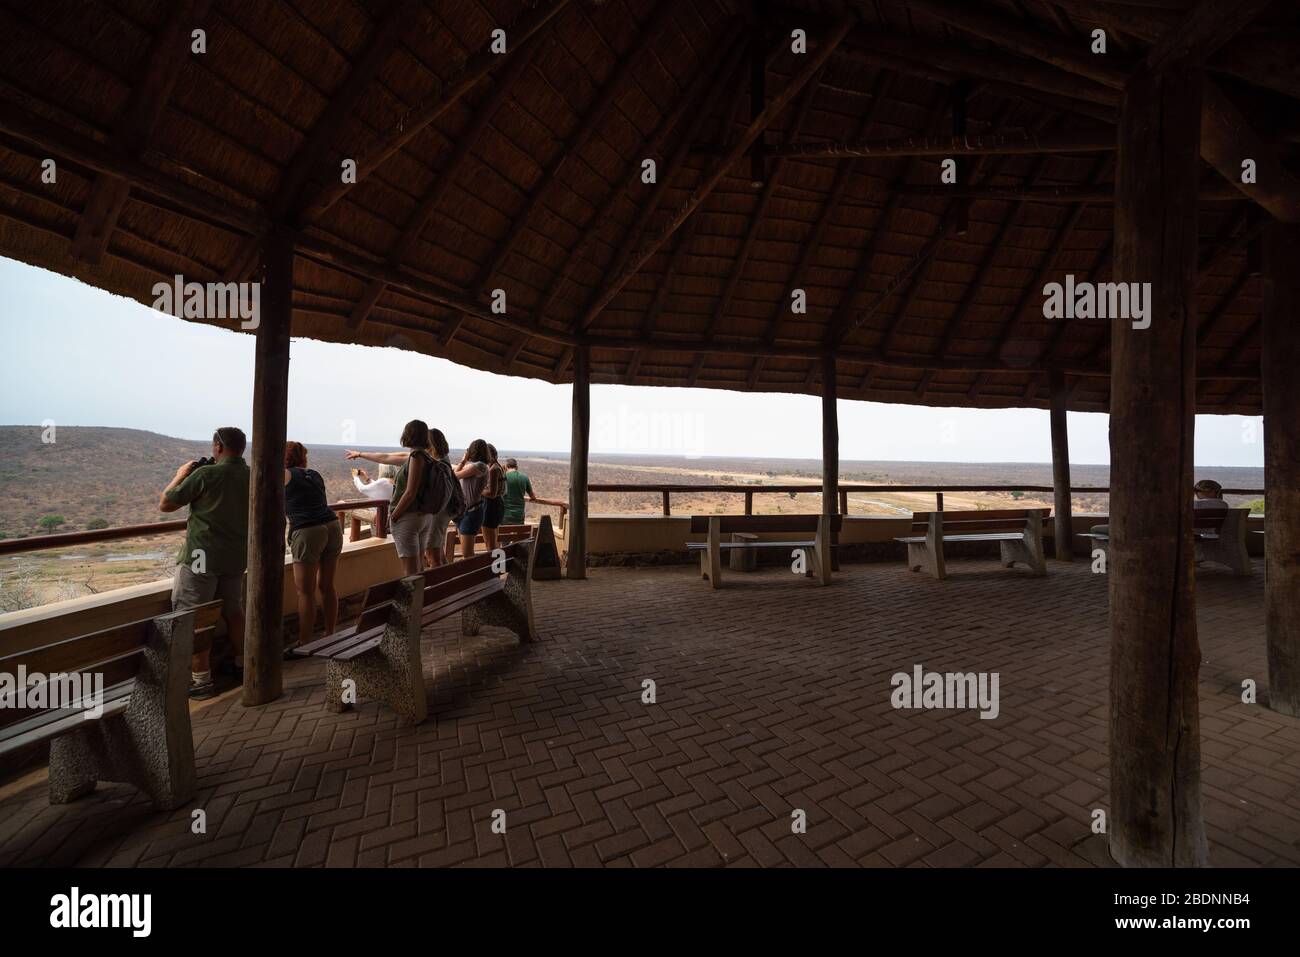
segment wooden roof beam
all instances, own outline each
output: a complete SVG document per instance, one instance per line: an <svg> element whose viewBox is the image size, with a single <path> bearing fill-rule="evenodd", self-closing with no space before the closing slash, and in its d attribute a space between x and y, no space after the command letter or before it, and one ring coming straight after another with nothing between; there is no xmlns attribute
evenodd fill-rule
<svg viewBox="0 0 1300 957"><path fill-rule="evenodd" d="M462 65L448 80L406 112L397 123L395 130L381 140L361 149L355 158L360 182L363 173L376 169L456 103L486 75L510 60L530 37L568 6L570 0L538 0L504 28L507 36L507 52L503 54L494 53L487 42ZM307 223L314 222L353 186L333 177L329 184L303 205L300 221Z"/></svg>
<svg viewBox="0 0 1300 957"><path fill-rule="evenodd" d="M618 203L625 196L620 185L632 181L638 176L643 158L660 152L666 139L682 120L689 108L698 101L718 59L734 41L729 35L734 21L698 66L694 75L678 97L672 110L662 116L625 165L621 175L612 189L584 226L577 244L565 257L561 266L542 297L537 312L540 317L547 318L565 283L607 221L611 218Z"/></svg>
<svg viewBox="0 0 1300 957"><path fill-rule="evenodd" d="M1063 204L1085 203L1091 205L1114 205L1114 185L1107 183L1089 187L1071 186L949 186L908 185L901 188L906 195L925 196L964 197L977 200L1003 201L1024 204L1030 203ZM1242 202L1245 198L1241 192L1226 185L1203 188L1199 196L1200 202Z"/></svg>
<svg viewBox="0 0 1300 957"><path fill-rule="evenodd" d="M516 243L544 201L564 164L583 149L610 112L619 96L626 90L634 68L638 66L682 6L685 0L658 4L640 33L634 47L619 57L613 71L602 86L595 100L578 122L529 193L523 211L514 217L508 232L491 259L480 271L471 286L481 296L497 272L501 269ZM506 365L512 363L524 347L525 341L518 341L506 355ZM448 342L454 336L464 315L453 324L457 327L448 334Z"/></svg>
<svg viewBox="0 0 1300 957"><path fill-rule="evenodd" d="M1113 127L1094 130L1070 131L1042 136L1029 131L1017 132L995 131L979 135L906 137L869 141L829 143L796 143L773 148L770 155L804 159L879 158L968 155L1031 155L1049 153L1078 153L1114 151L1117 147Z"/></svg>
<svg viewBox="0 0 1300 957"><path fill-rule="evenodd" d="M993 14L966 0L907 0L907 7L960 30L980 37L1000 48L1035 58L1070 73L1085 77L1116 90L1122 90L1131 71L1120 66L1111 64L1114 60L1089 54L1086 48L1065 38L1040 31L1018 20Z"/></svg>
<svg viewBox="0 0 1300 957"><path fill-rule="evenodd" d="M624 234L622 241L609 267L616 275L626 268L643 234L673 182L687 166L691 146L731 81L740 70L746 46L743 42L735 42L725 58L716 64L709 82L701 97L685 120L685 126L675 147L658 170L655 182ZM600 312L590 306L600 297L602 290L596 289L578 324L579 331L585 331Z"/></svg>
<svg viewBox="0 0 1300 957"><path fill-rule="evenodd" d="M143 78L132 91L128 102L114 128L112 139L115 147L138 156L151 140L172 93L176 81L189 53L189 32L205 20L212 0L182 0L173 6L171 14L151 43ZM70 250L72 257L94 265L101 261L130 191L129 185L122 180L99 174L92 185L90 197L79 219Z"/></svg>
<svg viewBox="0 0 1300 957"><path fill-rule="evenodd" d="M713 341L720 320L727 315L736 289L741 279L768 207L786 168L785 160L777 158L771 161L766 180L751 215L737 256L734 260L718 304L710 317L705 330L705 339ZM820 75L812 80L801 95L785 138L788 143L798 137L810 112L820 81ZM694 359L688 382L688 386L694 386L703 368L705 354L701 353ZM873 110L888 88L889 80L877 81L877 95L869 109Z"/></svg>
<svg viewBox="0 0 1300 957"><path fill-rule="evenodd" d="M410 215L401 234L390 249L387 258L394 266L408 258L417 245L430 218L454 183L461 167L479 142L495 115L514 94L521 79L531 67L541 49L540 39L525 41L526 49L514 56L489 99L473 113L470 123L458 136L453 150ZM366 288L348 319L348 327L354 331L362 325L385 288L385 283L375 280Z"/></svg>
<svg viewBox="0 0 1300 957"><path fill-rule="evenodd" d="M300 143L283 171L267 204L268 212L274 222L284 222L297 210L299 197L310 173L317 168L334 138L349 118L365 91L396 46L418 11L419 0L393 0L380 20L368 34L353 65L334 92L314 124ZM247 238L240 246L226 275L227 279L240 280L251 274L257 265L262 239L261 235Z"/></svg>
<svg viewBox="0 0 1300 957"><path fill-rule="evenodd" d="M1201 154L1223 177L1246 197L1260 205L1278 220L1291 223L1300 222L1300 182L1287 171L1276 148L1261 137L1218 85L1206 76L1202 83L1202 99ZM1256 183L1248 184L1242 182L1243 160L1254 160L1256 168Z"/></svg>
<svg viewBox="0 0 1300 957"><path fill-rule="evenodd" d="M821 40L815 52L805 54L806 62L782 91L765 105L759 116L752 121L727 154L718 161L660 233L632 256L630 262L594 297L581 318L580 327L585 328L668 239L705 200L757 138L791 102L814 76L818 75L831 54L854 24L853 17L844 16Z"/></svg>
<svg viewBox="0 0 1300 957"><path fill-rule="evenodd" d="M1166 32L1148 53L1143 64L1144 69L1153 73L1160 73L1179 63L1201 63L1230 40L1270 5L1273 0L1201 0L1198 4L1180 18L1172 30Z"/></svg>
<svg viewBox="0 0 1300 957"><path fill-rule="evenodd" d="M831 218L841 206L845 194L855 172L854 164L843 164L837 168L831 187L817 219L801 244L801 255L787 285L787 293L803 286L809 269ZM785 299L778 299L769 317L765 337L770 342L774 342L788 303ZM875 99L858 125L858 135L865 135L874 126L882 100ZM765 363L764 357L757 357L747 378L750 389L755 388ZM814 368L820 371L820 367L815 364Z"/></svg>

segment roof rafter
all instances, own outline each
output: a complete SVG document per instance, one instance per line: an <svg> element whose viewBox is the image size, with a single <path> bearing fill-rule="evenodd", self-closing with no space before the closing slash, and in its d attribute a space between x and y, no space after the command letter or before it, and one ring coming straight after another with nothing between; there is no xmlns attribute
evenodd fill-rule
<svg viewBox="0 0 1300 957"><path fill-rule="evenodd" d="M147 64L141 81L132 91L128 102L114 128L113 139L115 146L138 155L147 147L164 112L179 74L187 59L189 31L203 23L211 5L211 0L182 0L174 5L170 15L150 45ZM93 265L101 261L130 191L129 185L123 180L99 174L91 188L91 195L79 219L71 247L71 255Z"/></svg>
<svg viewBox="0 0 1300 957"><path fill-rule="evenodd" d="M409 216L401 234L390 249L387 259L396 265L406 259L416 247L431 216L455 182L461 167L476 147L495 115L515 94L521 79L531 67L542 47L540 38L535 37L525 41L524 49L513 57L488 100L473 113L470 123L456 138L456 143L442 169L435 173L433 181ZM348 319L349 328L356 330L364 322L386 287L382 281L374 281L367 286Z"/></svg>

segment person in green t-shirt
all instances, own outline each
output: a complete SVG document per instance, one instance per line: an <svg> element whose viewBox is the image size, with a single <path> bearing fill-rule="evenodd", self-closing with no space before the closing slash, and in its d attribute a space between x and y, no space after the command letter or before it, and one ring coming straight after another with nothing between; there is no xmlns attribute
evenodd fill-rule
<svg viewBox="0 0 1300 957"><path fill-rule="evenodd" d="M506 470L505 479L505 511L501 524L514 525L523 524L525 509L525 495L532 501L538 501L528 476L519 470L517 460L508 457L505 461Z"/></svg>
<svg viewBox="0 0 1300 957"><path fill-rule="evenodd" d="M189 505L186 538L178 554L172 594L173 611L186 610L220 598L222 602L221 614L234 650L233 674L241 674L244 631L243 602L243 583L247 562L247 547L250 471L243 457L247 439L241 429L226 427L217 430L212 439L212 463L189 462L181 466L160 496L159 509L170 513ZM215 694L210 667L210 647L193 653L190 697L207 698Z"/></svg>

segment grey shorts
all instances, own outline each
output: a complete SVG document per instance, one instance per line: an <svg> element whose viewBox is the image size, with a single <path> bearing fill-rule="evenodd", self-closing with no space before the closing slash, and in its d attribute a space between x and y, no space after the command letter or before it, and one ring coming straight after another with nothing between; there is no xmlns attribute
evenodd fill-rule
<svg viewBox="0 0 1300 957"><path fill-rule="evenodd" d="M243 586L244 574L224 575L194 572L188 564L176 565L172 595L172 607L174 611L187 610L218 599L222 600L222 616L228 620L237 620L243 617Z"/></svg>
<svg viewBox="0 0 1300 957"><path fill-rule="evenodd" d="M425 513L408 512L392 524L392 535L397 554L401 558L414 558L422 556L423 552L432 545L434 516Z"/></svg>
<svg viewBox="0 0 1300 957"><path fill-rule="evenodd" d="M337 556L342 550L342 530L338 520L298 529L290 533L289 542L291 555L295 563L319 563L322 559Z"/></svg>
<svg viewBox="0 0 1300 957"><path fill-rule="evenodd" d="M449 516L445 511L432 516L432 522L429 549L437 553L442 552L445 548L449 524Z"/></svg>

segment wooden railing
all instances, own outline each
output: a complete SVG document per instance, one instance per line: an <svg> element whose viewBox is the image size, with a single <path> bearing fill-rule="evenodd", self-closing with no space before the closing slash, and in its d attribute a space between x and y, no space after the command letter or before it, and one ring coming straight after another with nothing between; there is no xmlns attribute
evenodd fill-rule
<svg viewBox="0 0 1300 957"><path fill-rule="evenodd" d="M754 494L821 494L821 484L798 484L743 486L732 484L717 484L711 485L614 483L616 484L588 484L589 493L608 492L660 494L662 499L662 515L671 516L671 494L676 493L723 493L744 495L744 514L753 515ZM839 496L839 515L849 515L849 493L889 493L910 492L934 493L936 500L936 511L944 510L944 493L1001 492L1036 492L1053 493L1054 487L1048 485L902 485L841 484L838 488ZM1071 493L1109 494L1109 487L1071 486ZM1263 489L1224 488L1222 494L1241 495L1263 494Z"/></svg>
<svg viewBox="0 0 1300 957"><path fill-rule="evenodd" d="M109 527L100 529L30 536L23 538L0 541L0 555L11 554L73 546L97 542L150 536L162 533L185 530L187 523L186 518L145 524ZM344 528L351 526L349 537L352 542L367 536L362 529L363 521L349 513L376 510L376 518L370 534L377 538L385 538L388 533L388 520L389 502L381 500L354 500L329 504L329 508L337 514Z"/></svg>

